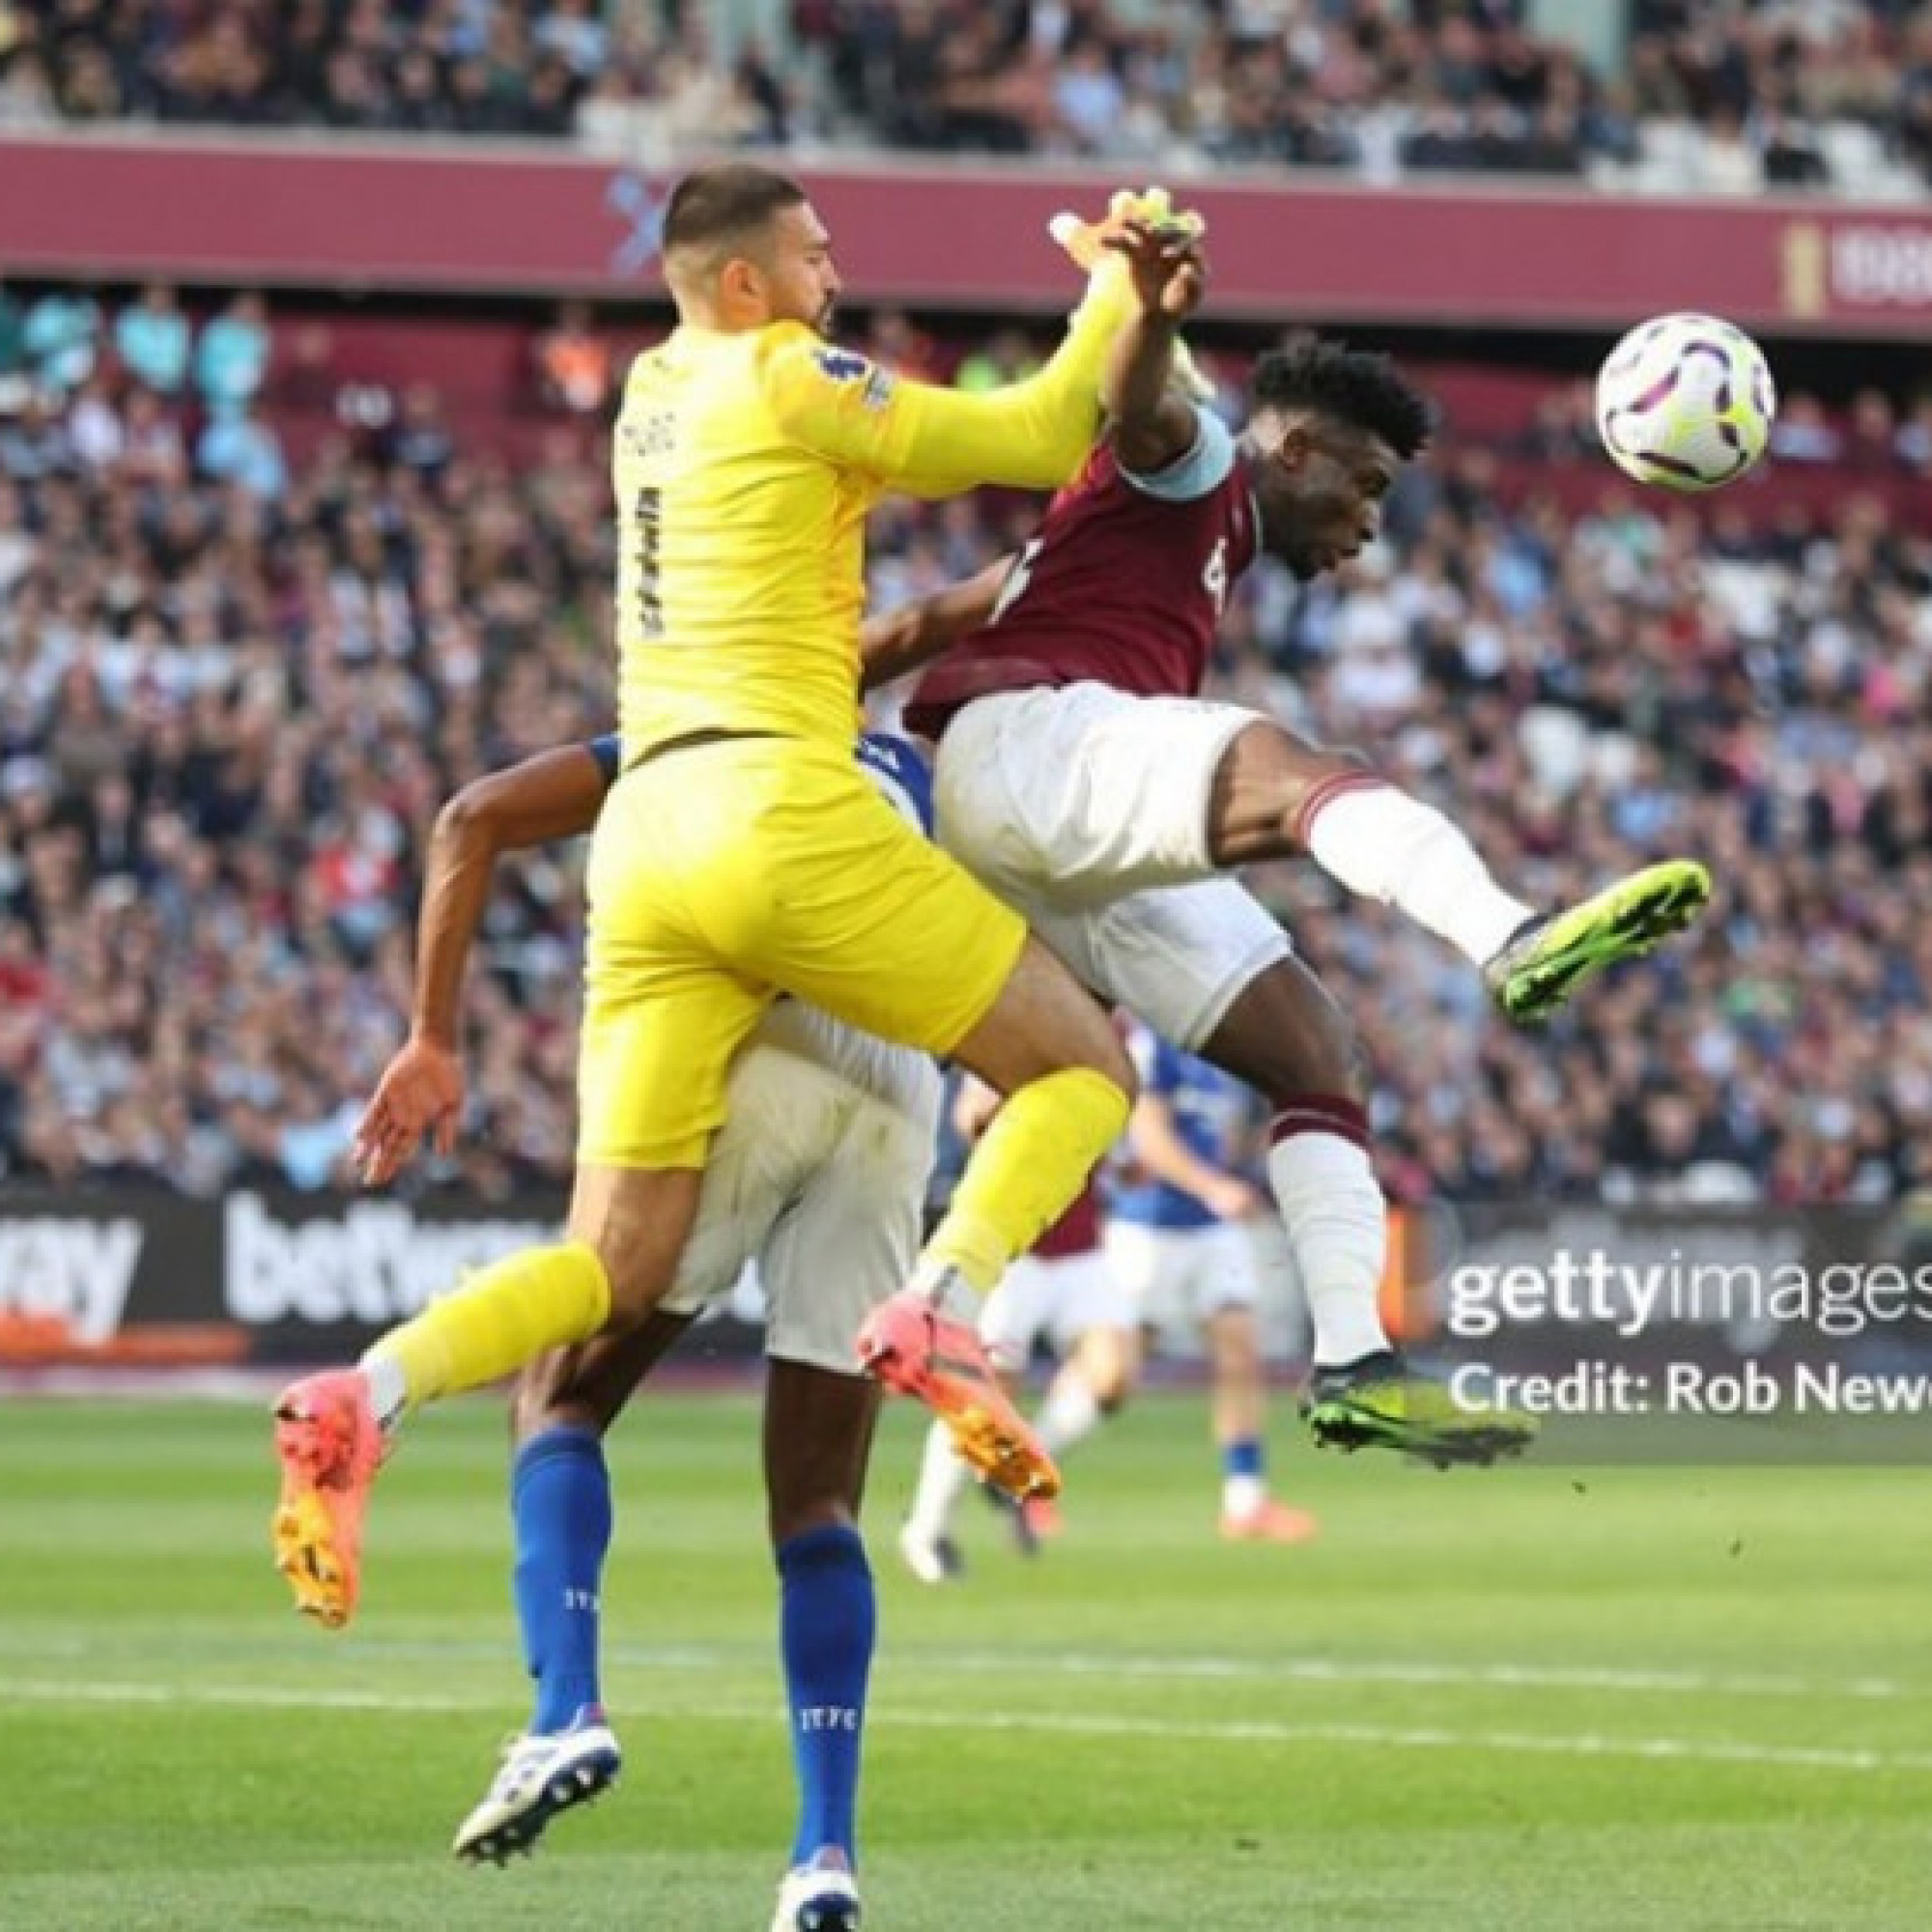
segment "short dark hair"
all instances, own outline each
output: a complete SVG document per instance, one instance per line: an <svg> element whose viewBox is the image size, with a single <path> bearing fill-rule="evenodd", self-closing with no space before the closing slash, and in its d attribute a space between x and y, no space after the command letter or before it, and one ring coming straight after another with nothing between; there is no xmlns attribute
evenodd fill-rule
<svg viewBox="0 0 1932 1932"><path fill-rule="evenodd" d="M808 199L802 186L789 177L755 164L731 162L701 169L683 178L673 188L665 214L662 244L666 253L687 248L709 248L745 240L782 209L802 205Z"/></svg>
<svg viewBox="0 0 1932 1932"><path fill-rule="evenodd" d="M1429 405L1385 355L1350 349L1344 342L1308 336L1260 357L1249 384L1254 407L1307 411L1330 416L1378 435L1406 463L1428 441L1434 424Z"/></svg>

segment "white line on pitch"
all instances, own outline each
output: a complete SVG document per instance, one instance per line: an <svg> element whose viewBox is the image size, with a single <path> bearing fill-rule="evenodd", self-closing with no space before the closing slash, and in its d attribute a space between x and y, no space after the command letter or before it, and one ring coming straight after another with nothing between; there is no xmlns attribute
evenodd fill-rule
<svg viewBox="0 0 1932 1932"><path fill-rule="evenodd" d="M1923 1688L1878 1676L1825 1681L1769 1673L1714 1673L1605 1667L1440 1663L1400 1661L1298 1659L1265 1660L1209 1657L1139 1658L1079 1653L994 1653L956 1652L917 1659L921 1672L988 1672L1012 1677L1036 1672L1066 1675L1209 1681L1277 1681L1350 1685L1372 1683L1449 1687L1467 1686L1747 1696L1824 1696L1882 1700L1923 1694Z"/></svg>
<svg viewBox="0 0 1932 1932"><path fill-rule="evenodd" d="M1320 1744L1378 1749L1462 1749L1499 1753L1716 1763L1869 1773L1932 1773L1932 1753L1897 1752L1863 1747L1821 1747L1679 1738L1347 1724L1192 1720L994 1710L951 1713L895 1710L888 1705L867 1719L873 1726L984 1731L1283 1746ZM25 1681L0 1685L0 1702L300 1709L444 1714L497 1710L499 1699L247 1686L178 1686L95 1682ZM765 1707L639 1710L638 1720L780 1724L777 1704Z"/></svg>

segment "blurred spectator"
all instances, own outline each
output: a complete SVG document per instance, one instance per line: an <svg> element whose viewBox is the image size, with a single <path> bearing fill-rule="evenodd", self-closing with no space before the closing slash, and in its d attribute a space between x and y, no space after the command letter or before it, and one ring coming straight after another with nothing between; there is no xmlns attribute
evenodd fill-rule
<svg viewBox="0 0 1932 1932"><path fill-rule="evenodd" d="M87 471L110 470L121 462L125 448L125 437L121 419L103 377L95 374L81 385L71 401L68 414L68 438L74 459Z"/></svg>
<svg viewBox="0 0 1932 1932"><path fill-rule="evenodd" d="M16 45L0 66L0 131L29 131L57 125L62 113L44 60L32 45Z"/></svg>
<svg viewBox="0 0 1932 1932"><path fill-rule="evenodd" d="M92 297L79 290L54 289L41 297L28 311L24 321L23 341L32 374L42 385L56 392L78 388L94 372L99 349L100 312Z"/></svg>
<svg viewBox="0 0 1932 1932"><path fill-rule="evenodd" d="M560 56L574 75L583 80L594 76L603 67L609 51L610 32L598 14L597 0L554 0L535 28L534 43L539 49Z"/></svg>
<svg viewBox="0 0 1932 1932"><path fill-rule="evenodd" d="M1633 8L1621 68L1600 74L1541 25L1540 11L1496 0L1289 0L1186 7L1145 0L810 0L747 9L570 0L442 0L398 8L361 0L192 8L171 0L14 0L12 44L0 34L0 125L127 117L439 135L569 137L623 154L816 143L1001 153L1072 153L1161 170L1212 159L1245 165L1352 168L1378 182L1406 165L1607 177L1619 186L1736 192L1760 176L1783 186L1896 187L1932 167L1932 15L1904 0L1730 1Z"/></svg>
<svg viewBox="0 0 1932 1932"><path fill-rule="evenodd" d="M1077 47L1060 63L1052 82L1052 100L1058 134L1074 153L1106 154L1125 103L1125 91L1110 58L1109 49L1097 41L1089 41Z"/></svg>
<svg viewBox="0 0 1932 1932"><path fill-rule="evenodd" d="M601 414L609 408L612 393L612 365L611 348L593 324L587 304L569 301L560 307L554 325L539 337L533 350L540 395L547 407L577 414Z"/></svg>
<svg viewBox="0 0 1932 1932"><path fill-rule="evenodd" d="M778 68L756 42L748 42L740 52L732 72L733 94L737 111L732 118L742 142L758 147L781 147L789 142L794 109L790 95Z"/></svg>
<svg viewBox="0 0 1932 1932"><path fill-rule="evenodd" d="M1831 183L1831 172L1811 131L1780 109L1770 108L1758 117L1751 130L1760 156L1763 181L1767 185L1787 188L1826 187Z"/></svg>
<svg viewBox="0 0 1932 1932"><path fill-rule="evenodd" d="M18 483L41 483L71 469L73 453L67 428L54 403L38 387L29 391L13 416L0 416L0 473Z"/></svg>
<svg viewBox="0 0 1932 1932"><path fill-rule="evenodd" d="M234 483L259 499L272 500L284 496L288 486L288 472L277 435L271 427L246 407L241 407L210 415L195 449L196 468L202 475L217 483Z"/></svg>
<svg viewBox="0 0 1932 1932"><path fill-rule="evenodd" d="M224 310L204 327L194 350L193 368L195 386L206 406L216 414L242 410L260 393L268 371L270 349L266 304L260 295L244 294L233 298Z"/></svg>
<svg viewBox="0 0 1932 1932"><path fill-rule="evenodd" d="M1909 468L1932 475L1932 394L1921 394L1915 403L1909 415L1898 426L1895 448L1900 461Z"/></svg>
<svg viewBox="0 0 1932 1932"><path fill-rule="evenodd" d="M29 354L25 327L25 311L4 284L0 282L0 413L16 407L23 395L28 382Z"/></svg>
<svg viewBox="0 0 1932 1932"><path fill-rule="evenodd" d="M173 289L156 282L144 288L136 301L122 310L114 325L115 347L125 368L140 383L160 395L171 398L180 395L188 377L191 334Z"/></svg>
<svg viewBox="0 0 1932 1932"><path fill-rule="evenodd" d="M1800 392L1786 397L1771 429L1770 453L1781 462L1811 464L1832 464L1840 460L1844 452L1842 439L1816 398Z"/></svg>
<svg viewBox="0 0 1932 1932"><path fill-rule="evenodd" d="M1043 359L1026 331L1017 327L1005 327L961 359L954 375L954 387L971 392L980 392L1006 386L1023 380L1043 366Z"/></svg>
<svg viewBox="0 0 1932 1932"><path fill-rule="evenodd" d="M1701 193L1745 196L1756 193L1765 182L1761 155L1747 141L1740 113L1726 103L1715 109L1703 131L1703 143L1695 160L1692 180L1687 185Z"/></svg>
<svg viewBox="0 0 1932 1932"><path fill-rule="evenodd" d="M1843 441L1842 460L1853 469L1883 471L1891 468L1900 460L1897 418L1890 400L1881 390L1866 388L1855 396Z"/></svg>
<svg viewBox="0 0 1932 1932"><path fill-rule="evenodd" d="M454 440L443 415L441 397L434 388L417 383L405 390L398 416L388 441L392 460L431 482L444 471L456 454Z"/></svg>
<svg viewBox="0 0 1932 1932"><path fill-rule="evenodd" d="M943 380L937 347L931 337L916 327L901 310L876 309L871 316L863 351L873 360L897 373L919 381L934 382Z"/></svg>

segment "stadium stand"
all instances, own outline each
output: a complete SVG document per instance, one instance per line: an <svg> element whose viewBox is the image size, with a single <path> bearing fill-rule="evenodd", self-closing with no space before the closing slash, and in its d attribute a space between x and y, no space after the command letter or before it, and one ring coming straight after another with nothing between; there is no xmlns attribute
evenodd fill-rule
<svg viewBox="0 0 1932 1932"><path fill-rule="evenodd" d="M1524 0L1245 0L1216 7L1117 0L749 0L703 7L672 0L452 0L404 9L370 0L216 0L190 8L150 0L14 0L0 11L0 127L128 121L579 140L604 150L662 158L696 139L762 148L791 143L1086 157L1141 170L1236 165L1337 170L1381 181L1446 170L1581 179L1617 191L1837 190L1870 199L1922 192L1932 162L1932 16L1907 0L1636 0L1625 61L1532 31Z"/></svg>
<svg viewBox="0 0 1932 1932"><path fill-rule="evenodd" d="M65 1184L212 1191L240 1180L315 1187L341 1179L352 1120L400 1024L416 862L439 800L484 767L609 725L606 489L600 432L556 380L558 331L541 321L399 319L207 303L48 290L0 300L0 1174ZM1457 809L1504 876L1552 899L1666 850L1711 855L1729 890L1699 942L1594 993L1588 1017L1530 1038L1483 1023L1477 980L1444 951L1285 867L1261 881L1368 1031L1389 1181L1400 1195L1881 1199L1927 1179L1921 1122L1932 1104L1932 946L1910 913L1932 879L1932 536L1913 509L1932 469L1932 414L1869 392L1842 416L1794 398L1778 465L1702 518L1616 482L1591 452L1586 397L1548 376L1456 365L1421 370L1447 407L1441 447L1403 484L1381 550L1311 591L1262 569L1230 611L1220 683L1333 741L1364 745L1406 782ZM489 1196L565 1173L579 910L570 855L526 863L493 913L472 1007L476 1117L459 1179ZM994 499L886 510L874 535L874 601L896 603L980 566L1025 531L1031 506ZM1025 336L937 339L890 313L871 322L878 353L971 382L1026 359ZM575 309L560 325L586 369L595 320ZM179 375L177 394L134 380L149 355Z"/></svg>

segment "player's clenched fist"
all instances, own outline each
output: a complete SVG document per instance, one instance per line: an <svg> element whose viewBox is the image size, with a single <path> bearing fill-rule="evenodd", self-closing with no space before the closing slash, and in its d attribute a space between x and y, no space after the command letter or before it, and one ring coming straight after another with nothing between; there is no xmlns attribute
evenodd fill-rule
<svg viewBox="0 0 1932 1932"><path fill-rule="evenodd" d="M1138 220L1160 234L1190 238L1197 245L1208 230L1205 218L1196 211L1175 209L1169 190L1153 185L1142 190L1118 190L1112 195L1106 214L1093 222L1067 211L1057 213L1048 221L1049 234L1078 267L1089 272L1108 256L1129 221ZM1215 386L1199 366L1184 341L1174 344L1174 374L1181 388L1199 401L1213 401ZM1173 295L1186 305L1168 309L1169 313L1182 317L1198 305L1205 289L1205 267L1179 282Z"/></svg>
<svg viewBox="0 0 1932 1932"><path fill-rule="evenodd" d="M1102 245L1124 258L1136 296L1144 310L1179 322L1198 308L1206 288L1206 260L1197 235L1174 224L1156 225L1136 216L1128 216L1117 232L1105 235Z"/></svg>
<svg viewBox="0 0 1932 1932"><path fill-rule="evenodd" d="M1117 190L1111 198L1106 215L1092 223L1069 212L1057 213L1049 221L1049 233L1080 269L1091 270L1102 258L1110 236L1118 235L1128 220L1138 220L1152 228L1172 230L1198 239L1206 234L1206 219L1196 212L1175 209L1168 189L1152 186L1143 190Z"/></svg>

